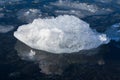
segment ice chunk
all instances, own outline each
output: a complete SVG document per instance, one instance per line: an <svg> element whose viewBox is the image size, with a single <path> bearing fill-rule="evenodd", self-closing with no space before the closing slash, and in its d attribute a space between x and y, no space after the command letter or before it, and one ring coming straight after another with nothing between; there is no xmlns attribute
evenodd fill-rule
<svg viewBox="0 0 120 80"><path fill-rule="evenodd" d="M93 0L97 2L108 3L112 2L112 0Z"/></svg>
<svg viewBox="0 0 120 80"><path fill-rule="evenodd" d="M82 12L79 10L57 10L54 12L58 15L63 14L72 15L82 18L86 16L91 15L90 13L86 13Z"/></svg>
<svg viewBox="0 0 120 80"><path fill-rule="evenodd" d="M0 25L0 33L6 33L13 30L15 28L13 26L9 26L9 25L6 26Z"/></svg>
<svg viewBox="0 0 120 80"><path fill-rule="evenodd" d="M98 11L99 8L95 5L90 4L92 5L85 3L76 2L66 1L58 1L60 2L52 3L50 4L53 5L60 7L63 7L75 9L84 10L94 13L97 11Z"/></svg>
<svg viewBox="0 0 120 80"><path fill-rule="evenodd" d="M0 18L3 18L4 17L4 13L0 13Z"/></svg>
<svg viewBox="0 0 120 80"><path fill-rule="evenodd" d="M47 51L53 53L68 53L77 52L81 50L83 50L95 48L101 45L101 44L105 44L109 42L109 40L106 36L105 34L101 34L94 31L90 28L88 23L85 22L74 16L64 15L62 17L62 15L55 18L47 19L35 19L32 23L25 25L20 26L16 32L14 32L14 36L21 41L31 47L35 49Z"/></svg>
<svg viewBox="0 0 120 80"><path fill-rule="evenodd" d="M12 5L10 4L18 4L25 1L21 0L0 0L0 5L4 5L8 4Z"/></svg>
<svg viewBox="0 0 120 80"><path fill-rule="evenodd" d="M120 0L116 0L118 1L116 3L120 4Z"/></svg>
<svg viewBox="0 0 120 80"><path fill-rule="evenodd" d="M19 20L20 19L22 21L29 22L27 23L31 22L36 18L37 18L41 16L41 11L37 9L27 9L29 10L25 9L20 10L17 14Z"/></svg>
<svg viewBox="0 0 120 80"><path fill-rule="evenodd" d="M104 33L103 35L100 35L99 37L101 41L107 41L107 40L106 36L107 37Z"/></svg>
<svg viewBox="0 0 120 80"><path fill-rule="evenodd" d="M120 23L117 23L113 25L109 28L108 28L106 32L105 32L109 38L113 40L118 41L120 40Z"/></svg>
<svg viewBox="0 0 120 80"><path fill-rule="evenodd" d="M58 7L58 10L54 11L58 14L71 14L81 18L84 17L94 15L108 14L112 12L113 10L111 8L102 6L97 6L97 4L87 3L88 2L84 3L78 1L74 1L62 0L57 1L59 2L51 3L52 6L54 6Z"/></svg>

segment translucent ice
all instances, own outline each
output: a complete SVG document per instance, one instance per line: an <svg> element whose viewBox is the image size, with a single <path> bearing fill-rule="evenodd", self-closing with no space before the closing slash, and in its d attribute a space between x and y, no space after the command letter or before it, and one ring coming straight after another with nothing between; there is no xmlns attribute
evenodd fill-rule
<svg viewBox="0 0 120 80"><path fill-rule="evenodd" d="M9 25L6 26L0 25L0 33L6 33L13 30L15 28L13 26L9 26Z"/></svg>
<svg viewBox="0 0 120 80"><path fill-rule="evenodd" d="M120 23L117 23L111 26L111 27L107 29L106 33L107 35L111 40L120 41Z"/></svg>
<svg viewBox="0 0 120 80"><path fill-rule="evenodd" d="M85 3L77 1L64 0L60 0L57 2L51 3L52 6L58 7L58 10L55 11L56 14L69 14L74 15L81 18L88 16L95 15L108 14L112 12L113 10L112 9L108 7L104 7L103 4L101 7L96 4L85 2Z"/></svg>
<svg viewBox="0 0 120 80"><path fill-rule="evenodd" d="M28 23L31 22L36 18L40 17L41 15L41 11L38 9L23 9L17 12L19 13L17 13L18 19L19 19L24 22L24 21Z"/></svg>
<svg viewBox="0 0 120 80"><path fill-rule="evenodd" d="M85 22L74 16L62 15L55 18L47 19L35 19L32 23L25 25L20 26L16 32L14 34L15 37L24 43L31 47L35 49L42 50L53 53L68 53L77 52L81 50L83 50L95 48L101 45L101 44L105 44L109 42L109 40L106 36L105 34L101 34L94 31L90 28L88 23Z"/></svg>
<svg viewBox="0 0 120 80"><path fill-rule="evenodd" d="M0 13L0 18L3 18L4 17L4 13Z"/></svg>
<svg viewBox="0 0 120 80"><path fill-rule="evenodd" d="M21 2L25 2L22 0L0 0L0 5L13 4L17 4Z"/></svg>

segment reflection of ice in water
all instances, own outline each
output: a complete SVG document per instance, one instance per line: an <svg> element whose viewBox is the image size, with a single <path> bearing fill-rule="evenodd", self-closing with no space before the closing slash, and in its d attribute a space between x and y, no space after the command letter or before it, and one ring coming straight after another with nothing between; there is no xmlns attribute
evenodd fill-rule
<svg viewBox="0 0 120 80"><path fill-rule="evenodd" d="M15 48L17 51L19 56L24 60L29 60L34 62L39 63L39 68L40 66L41 72L42 72L46 74L60 74L71 64L96 64L103 65L104 63L104 61L101 56L98 56L94 53L98 53L101 49L102 48L92 49L94 50L80 51L79 53L69 54L53 54L42 51L37 50L33 49L32 49L19 41L17 41ZM88 54L90 55L87 55Z"/></svg>

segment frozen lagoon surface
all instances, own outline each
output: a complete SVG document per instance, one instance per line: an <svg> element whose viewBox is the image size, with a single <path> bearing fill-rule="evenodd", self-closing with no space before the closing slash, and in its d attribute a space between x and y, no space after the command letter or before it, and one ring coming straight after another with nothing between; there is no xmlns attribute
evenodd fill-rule
<svg viewBox="0 0 120 80"><path fill-rule="evenodd" d="M120 22L120 10L119 3L120 5L120 0L58 0L4 0L0 0L0 80L120 80ZM36 44L41 42L43 46ZM17 37L13 36L15 31L16 36ZM36 35L36 33L39 34L40 35Z"/></svg>

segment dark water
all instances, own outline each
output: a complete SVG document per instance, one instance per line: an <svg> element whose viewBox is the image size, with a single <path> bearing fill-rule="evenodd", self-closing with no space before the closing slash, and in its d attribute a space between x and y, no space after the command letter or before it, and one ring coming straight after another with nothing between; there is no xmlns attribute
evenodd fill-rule
<svg viewBox="0 0 120 80"><path fill-rule="evenodd" d="M0 80L120 80L120 50L119 46L120 42L111 41L109 44L100 46L101 47L92 50L84 51L80 51L80 52L68 55L66 54L57 55L49 53L43 51L33 50L40 54L37 55L37 60L31 60L27 58L29 57L24 57L23 53L28 54L31 48L18 41L13 35L13 33L17 28L19 26L28 23L26 22L18 19L17 16L17 12L21 10L22 9L36 8L41 10L43 17L42 15L43 18L47 16L55 16L59 15L54 13L55 10L60 9L57 7L47 8L43 6L45 5L49 5L49 2L54 2L57 0L37 0L40 2L36 3L35 3L31 0L24 0L24 2L21 2L17 4L16 3L11 5L7 3L0 5L0 7L4 9L1 12L5 14L4 17L0 18L0 25L11 25L15 26L15 29L7 33L0 33ZM103 32L112 25L119 22L120 20L120 9L116 3L112 4L114 3L110 3L103 6L107 7L109 6L114 10L112 13L99 15L94 15L83 17L82 19L87 22L91 24L91 28L95 29L99 32ZM100 6L104 4L96 2L93 2L90 0L81 0L81 2L84 2L96 4ZM93 55L81 55L78 53L92 54ZM98 54L93 54L95 53L97 53Z"/></svg>

